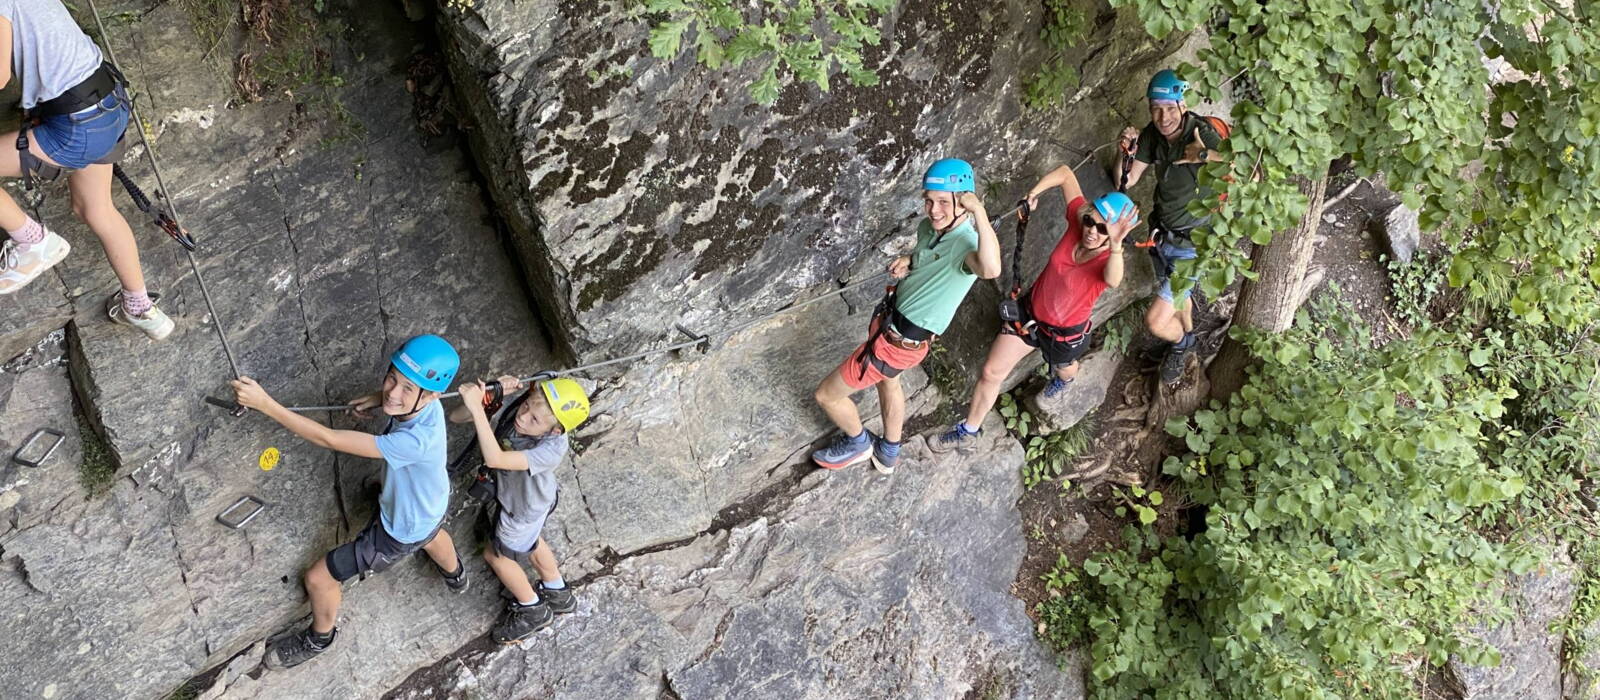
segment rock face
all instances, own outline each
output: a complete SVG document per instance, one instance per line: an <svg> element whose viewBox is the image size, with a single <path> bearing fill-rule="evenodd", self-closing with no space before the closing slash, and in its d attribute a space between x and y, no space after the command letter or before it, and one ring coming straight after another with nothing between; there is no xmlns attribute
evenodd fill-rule
<svg viewBox="0 0 1600 700"><path fill-rule="evenodd" d="M1401 263L1410 263L1420 244L1421 236L1419 218L1419 213L1400 203L1393 207L1380 219L1374 219L1374 230L1380 242L1387 250L1391 258Z"/></svg>
<svg viewBox="0 0 1600 700"><path fill-rule="evenodd" d="M957 155L974 163L994 214L1005 211L1034 179L1070 156L1046 140L1062 132L1083 151L1113 138L1122 120L1096 99L1123 99L1155 58L1138 24L1085 7L1099 22L1074 54L1085 80L1065 110L1025 112L1016 96L1019 78L1044 55L1037 33L1041 8L1036 2L906 2L883 24L884 47L866 58L882 81L873 87L788 85L771 108L753 105L744 91L760 66L725 73L705 70L689 55L667 63L651 58L646 50L647 22L627 14L620 3L482 1L443 23L452 61L460 92L480 123L474 145L558 340L586 359L660 339L680 318L696 328L721 325L718 319L774 307L817 285L881 270L883 244L908 231L920 214L920 174L933 160Z"/></svg>
<svg viewBox="0 0 1600 700"><path fill-rule="evenodd" d="M347 587L339 646L303 669L269 674L257 666L263 637L303 623L302 568L368 522L377 464L317 450L254 414L237 420L200 402L231 376L214 331L226 329L241 367L287 404L337 403L374 386L394 345L415 332L441 332L463 350L463 377L556 367L545 333L586 360L665 340L673 321L710 331L880 269L918 208L915 177L930 160L957 152L980 166L995 214L1049 167L1081 157L1048 150L1047 136L1090 146L1113 136L1121 120L1089 94L1126 102L1163 47L1149 46L1138 23L1106 13L1077 55L1086 81L1067 110L1024 114L1015 99L1019 66L1037 57L1037 2L910 4L888 21L879 88L788 88L772 110L747 104L737 75L706 91L710 76L687 59L665 64L643 55L644 23L590 3L476 1L472 10L442 20L458 88L474 118L480 187L466 152L447 138L424 146L404 73L421 31L393 3L329 4L360 15L360 30L327 48L346 69L340 97L367 135L323 146L321 128L281 101L234 105L229 50L195 42L182 3L101 7L122 19L110 28L191 231L220 317L209 317L180 249L141 227L146 272L180 330L159 346L106 322L100 305L115 284L86 228L72 223L58 191L49 216L80 251L37 286L28 327L0 325L0 349L28 347L69 316L66 366L41 362L0 378L1 442L35 421L74 426L67 376L118 470L104 495L80 484L77 437L39 474L0 476L0 597L9 621L1 647L8 691L27 698L161 698L193 677L208 697L268 698L440 693L475 682L513 694L654 695L667 684L683 698L782 688L797 696L1079 697L1078 673L1055 670L1008 590L1023 548L1016 518L1018 448L1004 444L968 461L910 464L889 480L866 472L806 477L806 452L832 429L810 400L813 387L862 339L876 289L811 306L721 340L716 353L646 360L591 381L596 413L562 470L563 503L547 533L569 580L586 582L580 614L521 650L475 653L497 610L496 586L476 553L475 504L455 500L449 525L477 582L467 595L450 597L422 559ZM978 284L942 345L962 394L994 331L995 286ZM1027 253L1030 278L1059 233L1061 203L1047 197ZM213 517L244 494L266 501L269 509L242 531L225 530ZM937 410L943 389L918 370L905 374L914 416ZM902 102L938 83L960 86L941 111ZM485 194L509 222L517 260L505 255ZM264 447L283 451L274 471L255 466ZM999 27L956 42L953 26ZM1092 163L1079 170L1092 189L1107 187ZM535 649L571 660L527 665ZM1132 297L1108 294L1098 319ZM877 414L871 392L860 397L863 416ZM129 160L130 172L149 183L142 161ZM336 428L380 429L334 417Z"/></svg>
<svg viewBox="0 0 1600 700"><path fill-rule="evenodd" d="M967 457L935 460L920 441L907 449L911 464L887 478L865 469L835 473L814 472L777 497L748 522L674 548L625 560L608 575L583 589L579 610L519 646L470 651L415 677L391 698L549 697L568 698L670 697L692 698L959 697L1081 698L1081 671L1062 667L1031 639L1031 623L1009 590L1024 547L1019 516L1008 504L1020 497L1021 446L1004 438ZM996 420L987 429L1004 433Z"/></svg>
<svg viewBox="0 0 1600 700"><path fill-rule="evenodd" d="M1562 549L1544 565L1526 575L1510 577L1509 583L1512 620L1482 632L1482 639L1502 653L1499 667L1487 668L1470 666L1454 658L1448 665L1449 679L1463 700L1485 700L1563 697L1562 632L1550 629L1553 623L1566 617L1571 609L1576 588L1573 563Z"/></svg>

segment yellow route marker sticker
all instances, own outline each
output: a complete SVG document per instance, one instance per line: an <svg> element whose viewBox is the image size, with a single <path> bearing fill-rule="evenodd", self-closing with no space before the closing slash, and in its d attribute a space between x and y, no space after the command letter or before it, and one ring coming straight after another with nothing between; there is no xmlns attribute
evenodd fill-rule
<svg viewBox="0 0 1600 700"><path fill-rule="evenodd" d="M280 453L278 449L274 447L267 447L261 454L258 460L258 464L263 471L270 471L277 465L280 459Z"/></svg>

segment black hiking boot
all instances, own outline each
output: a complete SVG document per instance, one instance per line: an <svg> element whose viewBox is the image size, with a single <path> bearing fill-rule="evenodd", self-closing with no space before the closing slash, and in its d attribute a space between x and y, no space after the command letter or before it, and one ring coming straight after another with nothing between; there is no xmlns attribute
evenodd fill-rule
<svg viewBox="0 0 1600 700"><path fill-rule="evenodd" d="M574 612L576 608L575 596L570 586L559 589L548 589L542 581L535 583L535 590L541 601L548 604L553 613L566 614Z"/></svg>
<svg viewBox="0 0 1600 700"><path fill-rule="evenodd" d="M309 626L304 630L281 637L270 643L265 658L266 666L271 669L284 669L293 667L305 662L326 650L336 638L337 628L331 631L325 641L317 639L317 636Z"/></svg>
<svg viewBox="0 0 1600 700"><path fill-rule="evenodd" d="M1191 346L1173 346L1160 365L1160 378L1163 383L1170 384L1177 382L1183 375L1186 363L1185 359Z"/></svg>
<svg viewBox="0 0 1600 700"><path fill-rule="evenodd" d="M527 606L514 602L509 603L492 631L493 639L502 644L512 644L521 642L552 623L554 614L547 602L541 598L538 602Z"/></svg>
<svg viewBox="0 0 1600 700"><path fill-rule="evenodd" d="M1147 365L1158 365L1162 363L1167 356L1169 356L1174 346L1172 343L1158 340L1156 343L1148 347L1140 353L1140 360Z"/></svg>

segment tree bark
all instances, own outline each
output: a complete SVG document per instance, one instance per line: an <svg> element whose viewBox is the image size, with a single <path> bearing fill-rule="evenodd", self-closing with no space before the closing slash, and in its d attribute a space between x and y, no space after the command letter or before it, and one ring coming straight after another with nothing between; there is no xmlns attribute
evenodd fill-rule
<svg viewBox="0 0 1600 700"><path fill-rule="evenodd" d="M1324 207L1327 179L1326 174L1313 181L1301 180L1299 190L1309 198L1309 205L1298 224L1290 230L1277 233L1267 246L1254 246L1251 257L1253 270L1258 273L1258 280L1243 282L1232 320L1232 329L1247 328L1276 333L1289 329L1303 297L1302 288L1314 250L1314 244ZM1219 353L1208 369L1212 398L1224 401L1244 385L1247 369L1255 360L1246 347L1233 338L1231 329Z"/></svg>

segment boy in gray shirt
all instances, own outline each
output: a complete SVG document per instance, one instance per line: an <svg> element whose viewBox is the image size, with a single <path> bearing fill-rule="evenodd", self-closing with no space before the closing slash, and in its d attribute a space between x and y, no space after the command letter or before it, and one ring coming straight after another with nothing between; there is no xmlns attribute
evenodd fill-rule
<svg viewBox="0 0 1600 700"><path fill-rule="evenodd" d="M552 623L555 613L571 613L577 606L573 595L562 579L552 550L541 534L543 526L557 504L559 488L553 473L569 450L567 433L582 423L589 415L589 402L582 388L572 379L552 379L538 382L500 414L498 432L491 424L483 399L487 388L481 381L464 384L458 388L464 405L450 416L456 423L470 421L475 425L478 443L494 495L490 503L494 533L483 554L512 599L493 630L495 640L504 644L518 643ZM528 557L542 581L532 586L519 560ZM508 395L521 387L516 377L505 376L497 381Z"/></svg>

